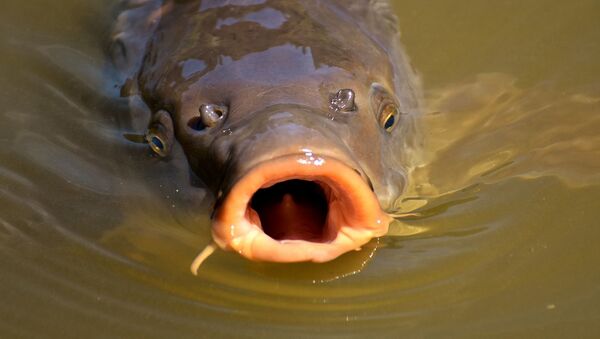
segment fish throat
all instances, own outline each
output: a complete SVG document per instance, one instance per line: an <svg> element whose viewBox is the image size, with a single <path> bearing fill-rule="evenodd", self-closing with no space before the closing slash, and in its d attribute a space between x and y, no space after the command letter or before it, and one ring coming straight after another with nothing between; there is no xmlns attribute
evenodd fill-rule
<svg viewBox="0 0 600 339"><path fill-rule="evenodd" d="M327 242L332 240L335 235L335 231L328 223L328 215L330 207L330 201L335 200L335 195L329 186L323 182L300 179L290 179L259 189L253 196L248 206L249 215L257 216L258 220L252 221L261 227L264 233L276 240L303 240L313 242Z"/></svg>

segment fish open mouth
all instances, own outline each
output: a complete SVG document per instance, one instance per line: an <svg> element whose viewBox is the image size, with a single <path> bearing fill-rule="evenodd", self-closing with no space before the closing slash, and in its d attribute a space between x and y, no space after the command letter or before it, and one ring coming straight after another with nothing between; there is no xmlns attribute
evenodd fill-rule
<svg viewBox="0 0 600 339"><path fill-rule="evenodd" d="M254 194L248 207L250 209L249 214L258 216L263 232L275 240L305 240L315 242L327 242L332 240L333 232L328 228L327 217L332 191L326 184L315 181L296 179L292 179L277 183L267 188L261 188Z"/></svg>
<svg viewBox="0 0 600 339"><path fill-rule="evenodd" d="M234 184L216 211L213 221L213 238L221 248L233 250L252 260L279 262L294 262L307 261L322 262L331 260L346 252L357 249L374 237L385 235L391 218L382 211L374 194L360 174L354 169L335 159L319 157L312 154L285 156L263 162L252 168Z"/></svg>

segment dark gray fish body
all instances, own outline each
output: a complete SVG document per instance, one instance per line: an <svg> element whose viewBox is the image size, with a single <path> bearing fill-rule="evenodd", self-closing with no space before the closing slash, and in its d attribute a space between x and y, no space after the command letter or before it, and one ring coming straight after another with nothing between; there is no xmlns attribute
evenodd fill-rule
<svg viewBox="0 0 600 339"><path fill-rule="evenodd" d="M277 261L326 261L360 246L373 237L385 234L390 219L381 211L392 211L404 187L415 136L415 120L418 114L419 90L415 77L399 44L396 21L386 1L286 1L251 0L207 1L147 1L129 1L130 7L119 16L113 51L114 62L127 79L124 91L133 98L141 98L152 114L147 141L158 154L166 156L172 143L180 142L192 169L211 189L219 201L213 222L213 237L222 248L232 249L251 259Z"/></svg>

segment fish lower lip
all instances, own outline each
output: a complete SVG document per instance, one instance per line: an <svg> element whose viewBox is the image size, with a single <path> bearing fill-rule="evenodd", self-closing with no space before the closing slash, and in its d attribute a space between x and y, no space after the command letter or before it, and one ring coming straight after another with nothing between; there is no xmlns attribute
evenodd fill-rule
<svg viewBox="0 0 600 339"><path fill-rule="evenodd" d="M322 262L331 260L346 252L357 249L374 237L385 235L391 218L382 211L373 192L357 172L336 159L301 155L289 155L266 161L255 166L234 185L224 199L214 215L212 231L214 240L221 248L235 251L252 260L279 262L294 262L307 261Z"/></svg>

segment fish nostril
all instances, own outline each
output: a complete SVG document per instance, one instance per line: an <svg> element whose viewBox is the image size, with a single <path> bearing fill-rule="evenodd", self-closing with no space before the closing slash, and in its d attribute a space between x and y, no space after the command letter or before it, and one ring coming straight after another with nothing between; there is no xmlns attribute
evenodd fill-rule
<svg viewBox="0 0 600 339"><path fill-rule="evenodd" d="M206 127L202 121L201 117L197 117L199 116L191 118L188 122L188 126L194 130L199 131L201 131L205 129Z"/></svg>
<svg viewBox="0 0 600 339"><path fill-rule="evenodd" d="M209 104L207 105L201 105L199 110L200 114L200 118L202 119L202 123L207 127L213 127L217 125L220 121L224 119L227 114L228 110L227 106Z"/></svg>
<svg viewBox="0 0 600 339"><path fill-rule="evenodd" d="M330 97L329 107L332 111L337 112L342 112L347 113L352 112L356 110L355 101L355 92L351 89L341 89L335 94Z"/></svg>
<svg viewBox="0 0 600 339"><path fill-rule="evenodd" d="M228 108L226 106L209 104L204 104L200 106L199 111L200 115L191 118L188 122L188 126L192 129L197 131L201 131L207 128L211 128L217 126L226 116L228 112Z"/></svg>

